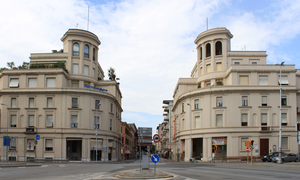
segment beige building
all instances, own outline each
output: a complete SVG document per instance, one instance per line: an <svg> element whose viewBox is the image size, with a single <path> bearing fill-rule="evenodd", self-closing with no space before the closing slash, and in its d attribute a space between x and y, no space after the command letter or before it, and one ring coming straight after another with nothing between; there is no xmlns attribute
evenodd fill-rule
<svg viewBox="0 0 300 180"><path fill-rule="evenodd" d="M271 151L278 151L279 141L279 124L280 102L282 106L282 151L287 152L298 152L297 138L295 129L295 125L299 117L297 105L300 101L299 91L300 85L299 81L300 71L295 69L295 65L282 65L282 78L280 82L280 65L266 64L267 55L265 51L231 51L231 38L234 36L225 28L216 28L205 31L199 34L195 41L197 52L197 59L190 78L180 78L175 88L173 96L174 107L172 111L177 118L174 118L176 125L176 139L180 144L180 152L187 162L191 156L202 157L202 160L207 161L211 160L215 145L219 146L216 153L217 159L228 159L247 155L245 144L246 140L250 139L254 140L253 156L258 156L267 154ZM284 89L280 99L280 83Z"/></svg>
<svg viewBox="0 0 300 180"><path fill-rule="evenodd" d="M69 29L60 40L63 42L63 49L59 51L52 50L52 53L32 53L30 56L30 69L20 69L4 70L0 72L0 100L3 104L1 107L1 137L8 135L8 136L13 137L10 145L8 155L10 159L15 159L18 161L24 161L34 157L34 141L37 135L41 136L36 147L36 157L39 159L65 159L76 160L84 162L95 161L97 156L99 161L115 161L121 158L121 116L122 110L121 103L122 95L117 82L104 80L104 73L98 61L98 48L101 43L96 35L88 31L77 29ZM1 159L4 160L6 148L1 145L0 149L1 155ZM3 138L1 138L0 143L3 144ZM96 141L96 132L97 136L98 141ZM98 155L95 154L97 149Z"/></svg>

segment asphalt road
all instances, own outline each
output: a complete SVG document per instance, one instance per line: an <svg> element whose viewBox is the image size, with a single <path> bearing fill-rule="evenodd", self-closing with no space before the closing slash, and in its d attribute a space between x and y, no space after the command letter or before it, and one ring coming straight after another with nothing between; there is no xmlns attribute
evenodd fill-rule
<svg viewBox="0 0 300 180"><path fill-rule="evenodd" d="M183 163L162 161L156 165L157 169L173 174L174 177L165 179L180 180L207 179L211 180L222 179L241 179L245 180L262 179L287 179L291 180L300 178L300 163L286 163L282 165L273 163L255 163L251 165L244 163ZM65 180L76 179L80 180L103 179L120 179L113 176L125 171L139 168L139 161L134 161L132 162L123 164L119 162L117 163L80 163L58 164L53 164L49 163L45 164L41 164L41 166L29 167L2 167L0 170L0 179L3 180L19 179L28 180L38 180L36 179L54 180L61 179ZM153 164L149 167L153 169Z"/></svg>

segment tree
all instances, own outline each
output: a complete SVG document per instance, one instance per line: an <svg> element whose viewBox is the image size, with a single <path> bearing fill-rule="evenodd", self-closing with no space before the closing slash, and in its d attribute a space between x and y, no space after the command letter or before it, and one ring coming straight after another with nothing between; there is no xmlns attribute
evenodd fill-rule
<svg viewBox="0 0 300 180"><path fill-rule="evenodd" d="M13 62L7 62L7 66L11 68L9 69L13 69L15 67L15 63Z"/></svg>
<svg viewBox="0 0 300 180"><path fill-rule="evenodd" d="M111 67L110 68L109 70L108 68L108 73L109 79L113 81L113 80L117 80L116 79L115 69Z"/></svg>
<svg viewBox="0 0 300 180"><path fill-rule="evenodd" d="M30 63L26 62L23 62L23 64L18 66L18 69L29 69Z"/></svg>

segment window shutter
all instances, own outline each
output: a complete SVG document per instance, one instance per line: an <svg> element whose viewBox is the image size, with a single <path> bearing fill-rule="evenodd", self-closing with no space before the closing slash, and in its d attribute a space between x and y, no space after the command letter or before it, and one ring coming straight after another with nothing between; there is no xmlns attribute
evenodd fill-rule
<svg viewBox="0 0 300 180"><path fill-rule="evenodd" d="M261 114L261 123L267 123L267 114Z"/></svg>
<svg viewBox="0 0 300 180"><path fill-rule="evenodd" d="M221 114L217 114L216 117L216 126L219 127L223 127L223 115Z"/></svg>
<svg viewBox="0 0 300 180"><path fill-rule="evenodd" d="M52 97L47 97L47 107L53 107Z"/></svg>
<svg viewBox="0 0 300 180"><path fill-rule="evenodd" d="M262 96L262 104L267 104L267 96Z"/></svg>
<svg viewBox="0 0 300 180"><path fill-rule="evenodd" d="M211 66L212 65L208 64L206 66L206 71L207 73L211 72Z"/></svg>
<svg viewBox="0 0 300 180"><path fill-rule="evenodd" d="M46 139L46 147L53 147L53 140L51 139Z"/></svg>
<svg viewBox="0 0 300 180"><path fill-rule="evenodd" d="M46 127L53 127L53 115L47 115L46 123Z"/></svg>
<svg viewBox="0 0 300 180"><path fill-rule="evenodd" d="M19 86L19 79L17 78L12 78L11 80L10 78L10 83L9 87L12 88L20 87Z"/></svg>
<svg viewBox="0 0 300 180"><path fill-rule="evenodd" d="M11 107L13 108L17 107L16 102L16 98L11 98Z"/></svg>
<svg viewBox="0 0 300 180"><path fill-rule="evenodd" d="M16 115L11 115L11 124L14 128L16 125Z"/></svg>
<svg viewBox="0 0 300 180"><path fill-rule="evenodd" d="M28 87L37 87L37 79L35 78L29 78L28 81Z"/></svg>
<svg viewBox="0 0 300 180"><path fill-rule="evenodd" d="M288 149L288 137L282 137L282 142L281 140L282 144L282 149Z"/></svg>
<svg viewBox="0 0 300 180"><path fill-rule="evenodd" d="M47 81L46 84L47 82L46 86L49 87L56 87L55 80L55 78L47 78Z"/></svg>
<svg viewBox="0 0 300 180"><path fill-rule="evenodd" d="M284 85L289 85L288 78L288 76L286 75L282 75L281 78L281 83L280 80L280 76L278 76L278 80L279 84Z"/></svg>
<svg viewBox="0 0 300 180"><path fill-rule="evenodd" d="M77 119L77 115L72 115L71 118L71 124L77 124L78 123Z"/></svg>
<svg viewBox="0 0 300 180"><path fill-rule="evenodd" d="M268 85L268 76L259 76L259 85Z"/></svg>
<svg viewBox="0 0 300 180"><path fill-rule="evenodd" d="M76 98L72 98L72 108L77 108L78 106L78 99Z"/></svg>
<svg viewBox="0 0 300 180"><path fill-rule="evenodd" d="M78 64L73 64L73 74L78 74L78 70L79 68Z"/></svg>
<svg viewBox="0 0 300 180"><path fill-rule="evenodd" d="M242 122L248 122L248 114L242 114Z"/></svg>
<svg viewBox="0 0 300 180"><path fill-rule="evenodd" d="M200 128L200 116L196 116L195 119L195 124L196 128Z"/></svg>
<svg viewBox="0 0 300 180"><path fill-rule="evenodd" d="M34 107L34 98L29 98L29 107Z"/></svg>
<svg viewBox="0 0 300 180"><path fill-rule="evenodd" d="M29 127L34 127L34 115L29 115Z"/></svg>
<svg viewBox="0 0 300 180"><path fill-rule="evenodd" d="M216 66L217 70L218 71L222 71L222 63L218 63L216 64L217 68Z"/></svg>
<svg viewBox="0 0 300 180"><path fill-rule="evenodd" d="M287 123L287 113L282 113L281 115L281 119L282 123Z"/></svg>
<svg viewBox="0 0 300 180"><path fill-rule="evenodd" d="M88 76L89 74L89 66L84 65L84 75Z"/></svg>
<svg viewBox="0 0 300 180"><path fill-rule="evenodd" d="M239 76L239 85L249 85L249 77L247 76Z"/></svg>

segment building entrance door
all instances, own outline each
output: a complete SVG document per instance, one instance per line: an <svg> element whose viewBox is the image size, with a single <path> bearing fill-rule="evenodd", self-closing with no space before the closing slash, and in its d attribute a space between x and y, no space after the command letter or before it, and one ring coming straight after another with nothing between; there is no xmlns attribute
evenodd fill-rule
<svg viewBox="0 0 300 180"><path fill-rule="evenodd" d="M75 139L77 140L73 139L67 139L67 158L71 161L81 161L82 155L82 140L80 139L81 140Z"/></svg>
<svg viewBox="0 0 300 180"><path fill-rule="evenodd" d="M260 156L264 156L269 154L269 139L260 139Z"/></svg>

